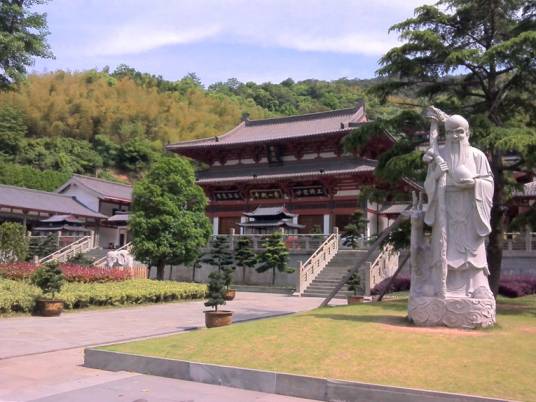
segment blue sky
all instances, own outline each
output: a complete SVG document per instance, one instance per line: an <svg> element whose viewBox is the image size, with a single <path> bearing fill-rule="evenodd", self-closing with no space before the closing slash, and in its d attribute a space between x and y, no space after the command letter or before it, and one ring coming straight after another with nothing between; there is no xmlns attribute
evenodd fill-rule
<svg viewBox="0 0 536 402"><path fill-rule="evenodd" d="M109 66L113 69L119 64L125 63L141 71L160 75L169 80L179 79L189 72L196 72L205 85L234 77L242 81L279 82L288 77L298 80L313 78L330 80L342 77L371 78L378 67L378 60L384 52L398 43L397 33L388 34L388 28L393 24L413 15L413 9L426 1L422 0L153 0L54 0L38 9L47 12L50 33L49 42L56 57L54 60L37 60L31 70L37 72L51 71L61 69L74 71Z"/></svg>

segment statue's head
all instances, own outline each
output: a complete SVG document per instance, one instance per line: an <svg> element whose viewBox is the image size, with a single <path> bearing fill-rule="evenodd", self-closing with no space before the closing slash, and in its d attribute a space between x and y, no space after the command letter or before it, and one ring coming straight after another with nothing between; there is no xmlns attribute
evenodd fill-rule
<svg viewBox="0 0 536 402"><path fill-rule="evenodd" d="M459 115L452 115L447 118L445 122L446 137L447 141L452 142L459 142L464 143L468 142L469 134L469 124L467 120L463 117Z"/></svg>

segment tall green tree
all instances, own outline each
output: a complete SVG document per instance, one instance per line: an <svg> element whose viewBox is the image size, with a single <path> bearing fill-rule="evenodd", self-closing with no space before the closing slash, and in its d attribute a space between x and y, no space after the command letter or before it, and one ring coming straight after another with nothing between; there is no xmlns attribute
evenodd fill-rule
<svg viewBox="0 0 536 402"><path fill-rule="evenodd" d="M22 224L11 222L5 222L0 225L0 263L9 263L19 261L24 261L28 253L28 240L26 236L26 229Z"/></svg>
<svg viewBox="0 0 536 402"><path fill-rule="evenodd" d="M234 258L236 262L237 266L242 268L242 282L245 283L246 273L246 269L255 267L257 263L258 259L256 254L252 247L251 239L245 236L241 236L238 240L236 247L234 251Z"/></svg>
<svg viewBox="0 0 536 402"><path fill-rule="evenodd" d="M176 157L163 157L153 165L144 178L135 183L133 191L133 212L129 220L129 224L133 235L133 252L137 259L151 266L157 266L157 279L163 279L165 265L172 264L190 264L198 255L198 250L206 245L212 229L205 214L207 199L202 189L196 184L193 168L189 162L182 158Z"/></svg>
<svg viewBox="0 0 536 402"><path fill-rule="evenodd" d="M405 43L387 52L380 61L379 75L388 79L372 89L383 97L412 88L418 96L426 97L428 103L434 103L450 114L459 113L468 117L473 130L470 140L484 151L489 157L495 181L494 205L491 214L492 233L489 238L488 255L491 289L497 294L501 269L504 216L508 199L507 184L511 168L504 163L504 153L514 151L522 155L528 163L536 147L536 109L533 97L536 86L536 10L533 0L442 0L434 5L425 5L417 8L413 17L391 27L392 31L398 32Z"/></svg>
<svg viewBox="0 0 536 402"><path fill-rule="evenodd" d="M294 272L294 270L288 266L288 251L283 239L283 234L279 231L275 231L264 240L262 245L264 250L259 256L260 265L256 269L256 271L261 273L270 270L272 271L272 285L275 285L276 271L290 273Z"/></svg>
<svg viewBox="0 0 536 402"><path fill-rule="evenodd" d="M27 131L27 127L24 119L24 115L18 110L8 105L4 105L0 110L0 156L4 155L11 159L13 159L21 150Z"/></svg>
<svg viewBox="0 0 536 402"><path fill-rule="evenodd" d="M21 80L26 73L26 68L33 64L33 57L52 58L53 56L46 39L48 33L46 14L30 11L33 6L46 3L46 0L1 0L0 5L0 90L8 89Z"/></svg>

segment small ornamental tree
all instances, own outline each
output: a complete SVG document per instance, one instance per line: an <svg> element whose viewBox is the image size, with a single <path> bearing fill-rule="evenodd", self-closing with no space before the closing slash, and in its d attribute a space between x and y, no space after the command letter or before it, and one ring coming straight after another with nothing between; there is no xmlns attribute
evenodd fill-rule
<svg viewBox="0 0 536 402"><path fill-rule="evenodd" d="M202 262L206 263L218 269L222 276L226 289L229 289L232 281L232 274L235 270L233 258L230 248L229 242L226 236L216 236L210 243L210 251L203 257Z"/></svg>
<svg viewBox="0 0 536 402"><path fill-rule="evenodd" d="M208 219L205 214L207 199L202 189L196 184L193 168L189 162L179 157L163 157L155 163L144 177L135 184L133 192L133 212L128 220L133 236L133 252L137 259L149 265L157 267L157 279L162 280L165 265L189 264L197 257L199 249L205 245L210 235L211 230Z"/></svg>
<svg viewBox="0 0 536 402"><path fill-rule="evenodd" d="M62 272L59 268L59 263L56 261L51 261L40 268L33 274L32 279L32 283L41 289L44 295L50 297L50 299L54 299L56 293L59 293L64 283L64 276Z"/></svg>
<svg viewBox="0 0 536 402"><path fill-rule="evenodd" d="M215 271L209 274L208 293L208 300L203 304L208 307L212 307L216 311L218 311L218 306L226 304L224 297L225 293L224 274L220 271Z"/></svg>
<svg viewBox="0 0 536 402"><path fill-rule="evenodd" d="M234 251L234 258L236 262L237 266L242 267L242 282L245 283L246 271L247 268L252 268L256 265L258 260L257 256L252 247L251 240L245 236L241 236L238 240L236 247Z"/></svg>
<svg viewBox="0 0 536 402"><path fill-rule="evenodd" d="M361 276L360 278L359 272L354 272L347 281L345 285L348 285L348 290L352 291L354 296L357 296L358 292L362 291L361 280Z"/></svg>
<svg viewBox="0 0 536 402"><path fill-rule="evenodd" d="M0 263L9 263L26 260L25 259L28 253L28 242L25 231L25 227L20 224L12 222L5 222L0 225Z"/></svg>
<svg viewBox="0 0 536 402"><path fill-rule="evenodd" d="M59 249L59 243L58 232L47 235L44 239L32 238L29 246L30 256L44 257L54 252Z"/></svg>
<svg viewBox="0 0 536 402"><path fill-rule="evenodd" d="M284 242L282 232L276 231L266 238L263 244L264 251L259 256L260 266L256 268L256 271L260 273L270 270L272 270L272 285L275 285L275 281L276 271L290 273L294 272L294 269L288 267L288 251Z"/></svg>
<svg viewBox="0 0 536 402"><path fill-rule="evenodd" d="M368 221L363 217L363 213L357 210L352 216L348 225L345 226L343 230L343 234L346 239L346 243L345 246L350 246L354 249L358 247L359 243L359 240L362 236L365 233Z"/></svg>

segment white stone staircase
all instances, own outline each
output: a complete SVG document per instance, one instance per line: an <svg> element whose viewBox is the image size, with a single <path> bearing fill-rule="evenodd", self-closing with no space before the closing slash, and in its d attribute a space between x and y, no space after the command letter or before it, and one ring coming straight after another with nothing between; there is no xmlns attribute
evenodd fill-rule
<svg viewBox="0 0 536 402"><path fill-rule="evenodd" d="M345 250L339 249L337 253L327 265L316 277L305 290L302 295L306 297L327 297L329 294L354 265L359 258L366 253L366 250ZM336 294L335 298L345 298L350 293L346 285Z"/></svg>
<svg viewBox="0 0 536 402"><path fill-rule="evenodd" d="M94 248L95 248L95 238L92 232L92 235L82 237L71 243L42 258L37 259L36 263L41 264L53 261L64 262L68 261L69 259L81 254L85 253Z"/></svg>

